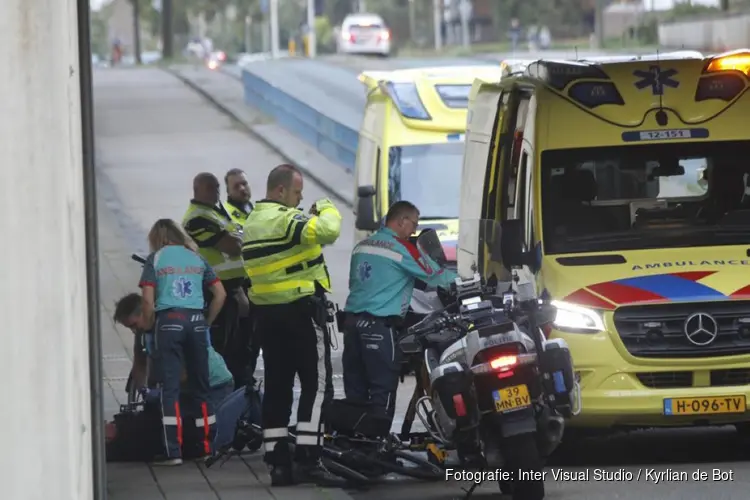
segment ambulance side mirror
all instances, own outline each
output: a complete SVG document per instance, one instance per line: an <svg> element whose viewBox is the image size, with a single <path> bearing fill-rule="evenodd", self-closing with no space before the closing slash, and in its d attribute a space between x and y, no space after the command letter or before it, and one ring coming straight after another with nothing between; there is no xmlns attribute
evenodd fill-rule
<svg viewBox="0 0 750 500"><path fill-rule="evenodd" d="M357 211L355 225L358 230L369 231L377 231L380 227L380 221L375 218L375 200L376 190L373 186L369 185L367 186L359 186L357 193Z"/></svg>

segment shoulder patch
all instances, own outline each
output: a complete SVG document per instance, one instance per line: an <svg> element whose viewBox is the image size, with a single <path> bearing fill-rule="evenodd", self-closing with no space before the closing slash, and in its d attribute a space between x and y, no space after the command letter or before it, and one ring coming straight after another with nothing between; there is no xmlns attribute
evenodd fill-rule
<svg viewBox="0 0 750 500"><path fill-rule="evenodd" d="M305 222L309 220L309 219L305 214L299 213L297 214L296 214L292 217L294 221L295 220Z"/></svg>

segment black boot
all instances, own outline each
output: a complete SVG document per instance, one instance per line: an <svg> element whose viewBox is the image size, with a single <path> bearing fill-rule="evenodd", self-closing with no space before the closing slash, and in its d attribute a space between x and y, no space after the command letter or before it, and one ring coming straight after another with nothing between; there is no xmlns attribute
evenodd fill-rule
<svg viewBox="0 0 750 500"><path fill-rule="evenodd" d="M293 470L292 467L291 454L289 453L288 442L283 440L276 443L273 451L266 452L264 456L264 461L270 466L271 487L275 487L290 486L294 484Z"/></svg>
<svg viewBox="0 0 750 500"><path fill-rule="evenodd" d="M316 462L299 462L295 463L295 470L294 479L297 484L311 483L321 487L339 488L343 488L347 486L347 481L340 477L330 472L325 466L319 458Z"/></svg>
<svg viewBox="0 0 750 500"><path fill-rule="evenodd" d="M294 485L294 479L291 465L271 465L270 467L271 487L281 487Z"/></svg>

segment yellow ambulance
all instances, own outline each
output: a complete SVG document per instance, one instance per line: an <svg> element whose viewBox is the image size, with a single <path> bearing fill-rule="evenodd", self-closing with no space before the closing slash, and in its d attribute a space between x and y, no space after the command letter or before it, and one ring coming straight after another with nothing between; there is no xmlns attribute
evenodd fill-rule
<svg viewBox="0 0 750 500"><path fill-rule="evenodd" d="M421 230L428 227L436 230L445 244L449 260L455 255L460 184L467 110L471 85L476 79L498 81L502 74L498 65L478 65L474 66L407 69L384 72L366 71L358 77L366 87L367 101L359 134L355 171L355 243L379 228L389 206L395 201L406 200L415 204L420 210Z"/></svg>
<svg viewBox="0 0 750 500"><path fill-rule="evenodd" d="M708 57L692 52L589 61L539 60L499 82L477 82L473 88L462 176L458 272L471 275L474 267L486 276L512 283L512 276L554 302L559 312L549 337L564 339L570 347L582 390L582 412L570 421L571 427L596 428L711 425L731 423L746 432L750 421L747 404L750 393L750 121L750 49ZM497 220L505 248L519 250L501 264L496 253L462 232L466 220Z"/></svg>

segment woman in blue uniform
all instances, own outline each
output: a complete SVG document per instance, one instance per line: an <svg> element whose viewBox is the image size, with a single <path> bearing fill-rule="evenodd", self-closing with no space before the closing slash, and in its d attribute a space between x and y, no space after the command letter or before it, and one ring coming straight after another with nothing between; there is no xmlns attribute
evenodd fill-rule
<svg viewBox="0 0 750 500"><path fill-rule="evenodd" d="M184 364L187 374L188 389L198 407L189 414L196 415L195 424L203 433L203 452L211 455L216 417L209 395L209 374L207 340L207 330L222 308L226 295L224 288L209 264L198 254L195 244L176 222L169 219L160 219L153 226L148 236L151 254L147 258L139 285L142 289L144 326L154 332L154 362L161 388L161 403L165 445L165 459L156 463L160 465L180 465L182 461L182 414L179 401L181 372ZM213 298L205 315L203 288L211 290Z"/></svg>

